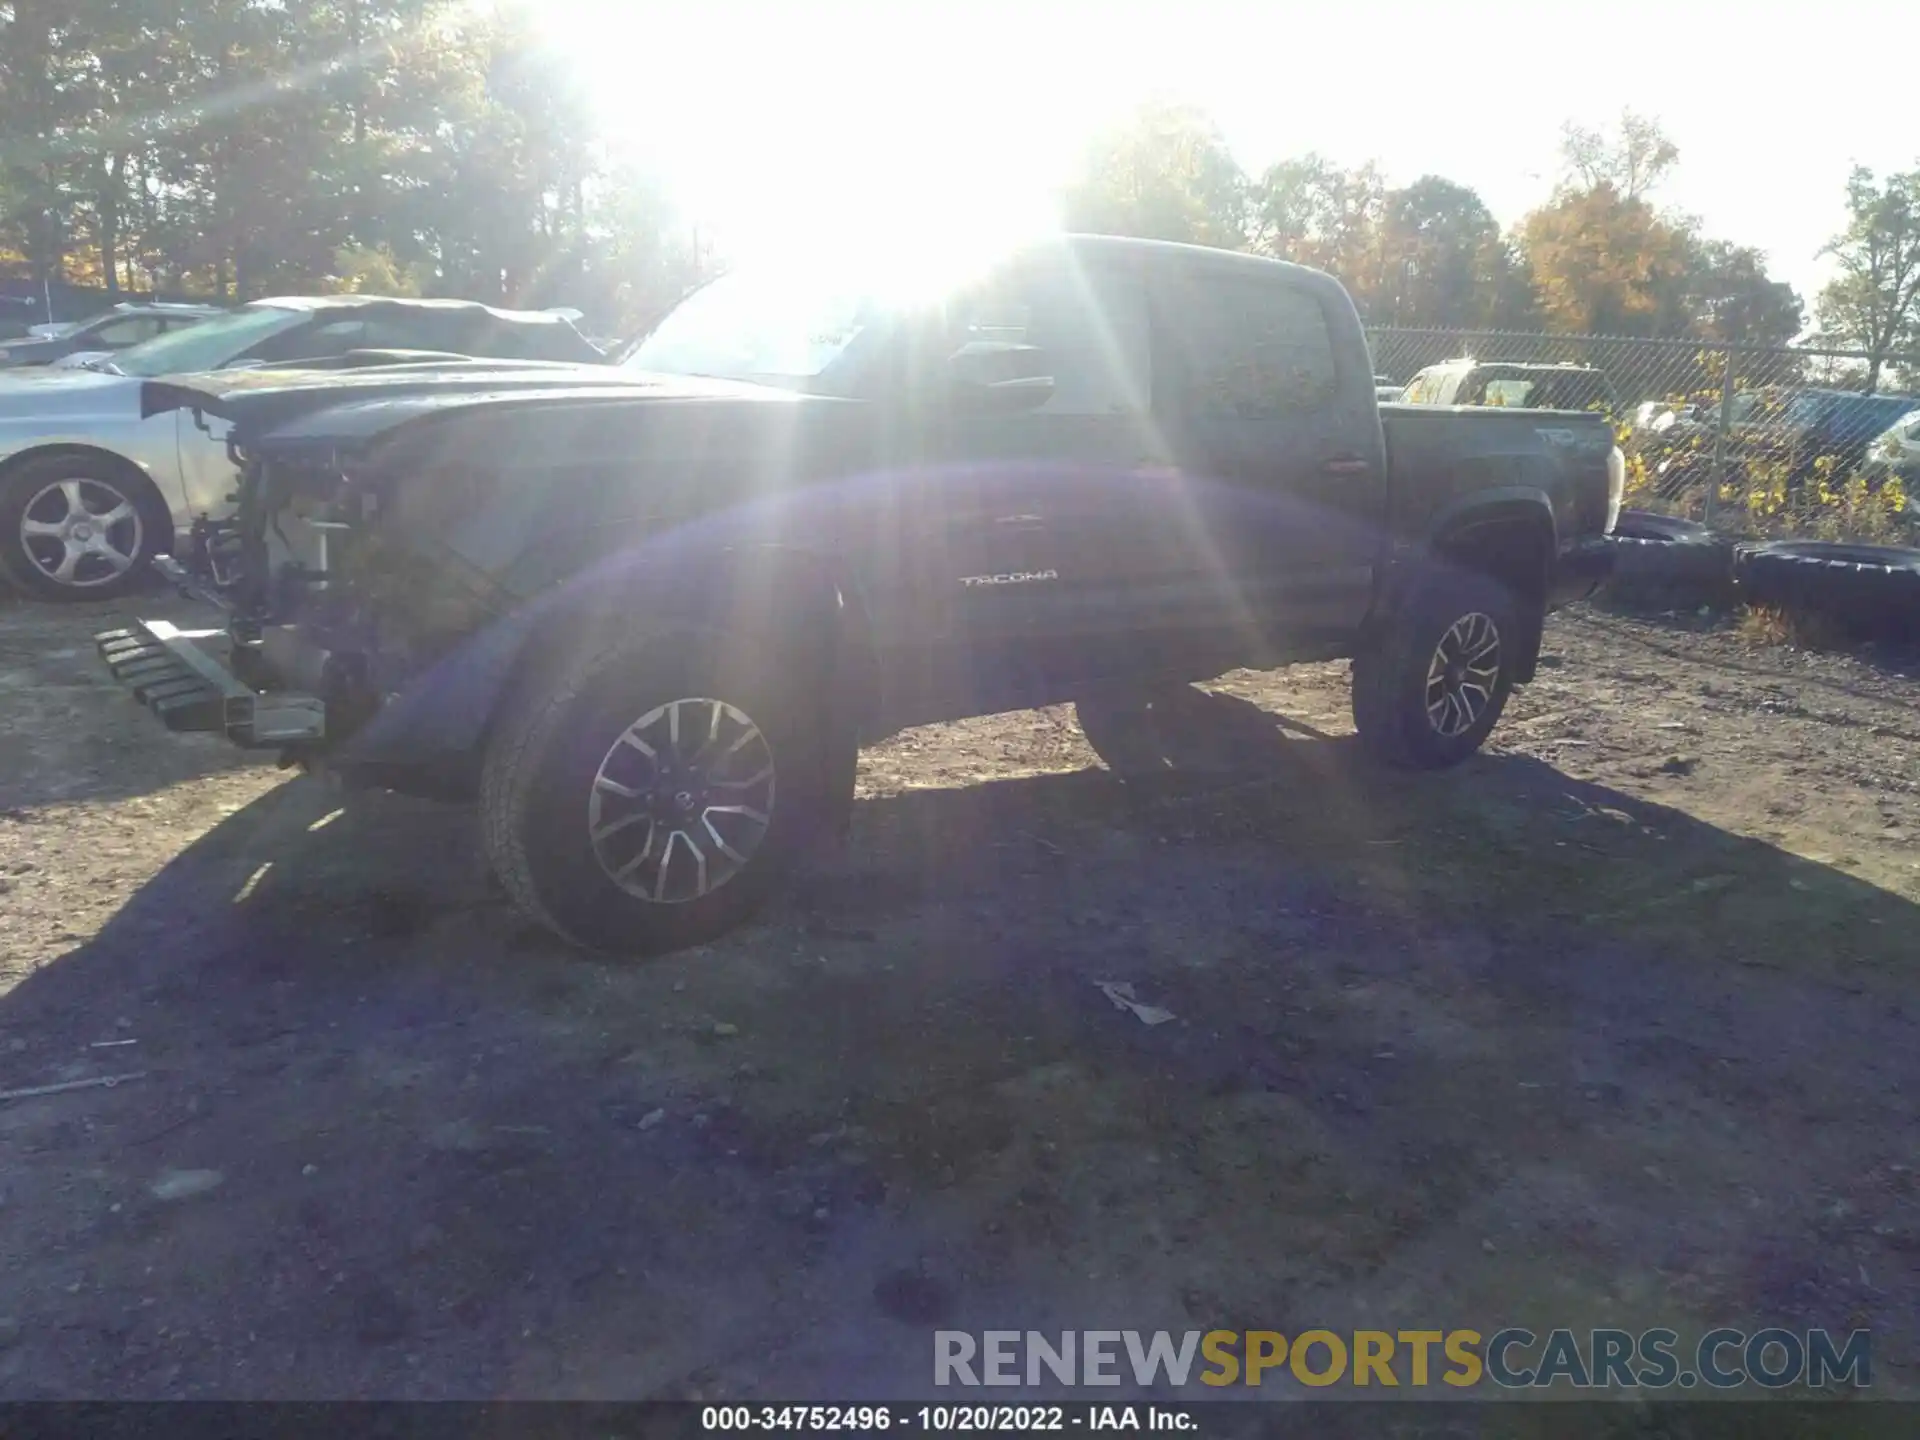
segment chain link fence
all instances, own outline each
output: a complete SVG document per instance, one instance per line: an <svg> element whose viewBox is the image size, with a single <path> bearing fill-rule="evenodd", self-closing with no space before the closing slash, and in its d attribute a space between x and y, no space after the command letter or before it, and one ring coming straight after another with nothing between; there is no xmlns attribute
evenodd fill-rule
<svg viewBox="0 0 1920 1440"><path fill-rule="evenodd" d="M1807 347L1749 347L1691 340L1375 327L1368 330L1377 375L1404 386L1434 365L1467 371L1453 387L1454 404L1571 404L1608 410L1629 461L1628 505L1696 518L1731 533L1771 537L1920 544L1920 395L1904 392L1920 389L1920 355L1884 356L1877 373L1864 352ZM1545 367L1575 367L1576 374L1557 376Z"/></svg>

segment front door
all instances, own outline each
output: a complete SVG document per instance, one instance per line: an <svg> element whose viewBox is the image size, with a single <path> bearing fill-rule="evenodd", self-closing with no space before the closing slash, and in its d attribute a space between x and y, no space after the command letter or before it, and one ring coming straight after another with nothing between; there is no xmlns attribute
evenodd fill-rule
<svg viewBox="0 0 1920 1440"><path fill-rule="evenodd" d="M1045 403L1025 411L952 411L931 457L947 474L945 511L953 624L981 660L1036 698L1064 694L1111 663L1103 648L1132 623L1115 605L1132 607L1157 580L1148 546L1117 544L1117 513L1136 474L1165 462L1152 431L1148 309L1144 279L1129 257L1090 257L1062 247L1010 267L959 294L947 310L947 346L991 340L1031 345L1042 351L1054 388Z"/></svg>

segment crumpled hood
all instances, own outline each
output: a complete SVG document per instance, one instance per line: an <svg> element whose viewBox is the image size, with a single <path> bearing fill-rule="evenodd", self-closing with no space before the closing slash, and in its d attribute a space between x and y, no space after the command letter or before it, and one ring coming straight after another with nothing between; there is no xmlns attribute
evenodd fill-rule
<svg viewBox="0 0 1920 1440"><path fill-rule="evenodd" d="M607 402L708 401L841 404L779 388L607 367L476 362L470 364L398 366L336 372L265 371L174 376L142 382L139 403L142 416L187 408L230 422L234 438L244 445L270 436L276 445L362 442L429 414L494 407Z"/></svg>
<svg viewBox="0 0 1920 1440"><path fill-rule="evenodd" d="M0 423L24 419L109 415L115 418L133 418L139 414L140 381L136 378L82 369L44 368L15 371L0 370Z"/></svg>

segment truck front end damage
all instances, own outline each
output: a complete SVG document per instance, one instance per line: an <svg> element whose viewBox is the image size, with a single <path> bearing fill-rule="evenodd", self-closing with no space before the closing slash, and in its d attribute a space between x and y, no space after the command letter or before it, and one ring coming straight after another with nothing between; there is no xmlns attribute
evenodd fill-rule
<svg viewBox="0 0 1920 1440"><path fill-rule="evenodd" d="M356 488L347 475L310 472L289 490L255 468L242 480L242 513L236 520L199 526L184 557L163 559L159 570L183 595L211 606L207 627L188 629L160 620L142 620L95 636L97 647L113 673L172 730L217 732L244 748L279 749L300 760L338 749L434 656L504 607L474 595L458 601L445 558L404 542L382 523L380 491Z"/></svg>
<svg viewBox="0 0 1920 1440"><path fill-rule="evenodd" d="M386 442L413 422L475 401L472 393L370 397L365 380L337 387L308 379L302 390L221 392L199 382L160 384L162 402L195 409L197 423L226 420L229 452L240 472L232 516L198 521L181 556L161 558L159 571L183 595L209 607L206 625L186 628L162 619L141 619L95 635L97 649L113 674L171 730L218 733L241 747L279 751L286 763L350 762L366 726L439 659L520 602L444 540L479 506L496 479L480 467L411 484L407 466L383 464Z"/></svg>
<svg viewBox="0 0 1920 1440"><path fill-rule="evenodd" d="M245 748L287 748L314 745L326 738L326 705L320 696L279 689L256 690L240 679L234 665L232 636L223 628L185 630L163 620L136 620L129 626L96 634L95 642L110 671L171 730L218 732Z"/></svg>

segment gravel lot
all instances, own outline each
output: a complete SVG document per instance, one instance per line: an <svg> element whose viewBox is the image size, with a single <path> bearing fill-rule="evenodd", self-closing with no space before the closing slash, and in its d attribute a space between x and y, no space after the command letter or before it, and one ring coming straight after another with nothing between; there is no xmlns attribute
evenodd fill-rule
<svg viewBox="0 0 1920 1440"><path fill-rule="evenodd" d="M464 811L379 796L342 798L201 737L170 736L110 684L87 642L116 612L0 605L0 1087L122 1074L137 1080L0 1104L0 1397L919 1397L929 1390L934 1326L1196 1328L1870 1325L1876 1392L1920 1392L1920 1056L1913 968L1920 953L1920 683L1883 664L1748 646L1734 632L1575 610L1551 624L1546 665L1478 760L1444 777L1380 776L1352 753L1344 664L1228 678L1166 721L1166 772L1118 779L1060 710L905 732L864 755L853 855L750 929L704 950L627 966L579 956L519 922L484 877ZM1150 1028L1103 997L1095 981L1124 980L1179 1019Z"/></svg>

